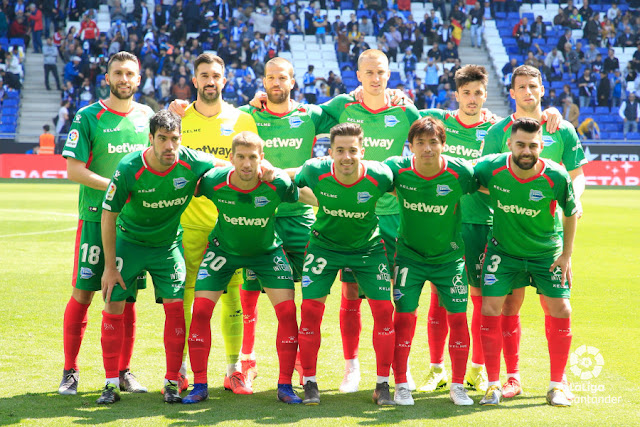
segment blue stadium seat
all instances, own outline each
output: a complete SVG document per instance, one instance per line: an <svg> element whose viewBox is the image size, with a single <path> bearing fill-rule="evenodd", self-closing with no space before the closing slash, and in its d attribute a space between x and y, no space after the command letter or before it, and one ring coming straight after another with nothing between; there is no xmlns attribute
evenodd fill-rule
<svg viewBox="0 0 640 427"><path fill-rule="evenodd" d="M6 99L19 99L20 93L19 91L10 91L6 92ZM6 103L6 100L5 101Z"/></svg>
<svg viewBox="0 0 640 427"><path fill-rule="evenodd" d="M18 108L16 107L7 107L3 106L2 109L2 115L5 116L17 116L18 114Z"/></svg>
<svg viewBox="0 0 640 427"><path fill-rule="evenodd" d="M0 119L3 125L15 125L17 122L17 116L5 116L3 115Z"/></svg>
<svg viewBox="0 0 640 427"><path fill-rule="evenodd" d="M631 132L627 134L627 140L635 140L640 141L640 133L635 132Z"/></svg>
<svg viewBox="0 0 640 427"><path fill-rule="evenodd" d="M622 132L612 132L608 134L608 138L614 140L620 140L624 139L624 136Z"/></svg>
<svg viewBox="0 0 640 427"><path fill-rule="evenodd" d="M78 104L78 108L82 108L89 105L90 103L90 102L85 100L81 100Z"/></svg>
<svg viewBox="0 0 640 427"><path fill-rule="evenodd" d="M15 124L13 125L3 124L1 125L0 126L0 133L7 134L15 133L16 132L16 128Z"/></svg>
<svg viewBox="0 0 640 427"><path fill-rule="evenodd" d="M495 16L496 20L502 20L506 19L507 15L505 12L496 12Z"/></svg>
<svg viewBox="0 0 640 427"><path fill-rule="evenodd" d="M12 38L9 40L9 44L12 46L16 46L14 45L20 46L24 48L25 46L24 40L21 38Z"/></svg>
<svg viewBox="0 0 640 427"><path fill-rule="evenodd" d="M346 70L341 72L343 79L350 78L356 79L356 72L352 70Z"/></svg>
<svg viewBox="0 0 640 427"><path fill-rule="evenodd" d="M400 72L396 71L394 71L390 73L390 80L401 80L401 77Z"/></svg>
<svg viewBox="0 0 640 427"><path fill-rule="evenodd" d="M523 13L522 16L523 19L524 17L528 18L529 22L532 23L535 21L535 15L532 13Z"/></svg>
<svg viewBox="0 0 640 427"><path fill-rule="evenodd" d="M599 106L597 107L596 108L596 114L603 114L607 115L611 112L610 111L609 107L603 106Z"/></svg>
<svg viewBox="0 0 640 427"><path fill-rule="evenodd" d="M7 98L2 103L3 109L5 108L9 108L18 107L19 103L19 99L17 98Z"/></svg>

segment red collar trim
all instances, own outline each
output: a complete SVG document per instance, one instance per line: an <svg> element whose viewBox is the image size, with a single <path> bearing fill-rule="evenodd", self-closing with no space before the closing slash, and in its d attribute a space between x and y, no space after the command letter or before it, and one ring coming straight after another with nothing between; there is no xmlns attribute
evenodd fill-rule
<svg viewBox="0 0 640 427"><path fill-rule="evenodd" d="M480 125L485 123L487 121L482 119L476 123L469 125L464 124L459 117L459 110L456 110L455 113L454 117L459 124L463 127L467 129L474 128Z"/></svg>
<svg viewBox="0 0 640 427"><path fill-rule="evenodd" d="M411 166L414 173L423 179L428 180L432 180L438 177L443 174L446 170L448 165L446 158L443 158L444 162L443 166L439 172L432 176L428 177L423 175L418 172L415 166L415 155L413 155L411 161Z"/></svg>
<svg viewBox="0 0 640 427"><path fill-rule="evenodd" d="M143 163L145 168L146 169L150 172L158 176L165 176L171 172L176 166L180 161L177 157L176 160L173 165L170 166L166 171L162 172L154 170L147 162L145 158L145 154L151 150L151 146L141 153Z"/></svg>
<svg viewBox="0 0 640 427"><path fill-rule="evenodd" d="M237 187L231 183L231 175L236 171L232 170L228 172L227 181L228 186L234 190L242 193L247 194L255 190L262 184L259 180L257 184L254 188L248 190L244 190Z"/></svg>
<svg viewBox="0 0 640 427"><path fill-rule="evenodd" d="M363 173L362 174L357 181L352 184L345 184L340 181L337 177L335 173L335 162L332 162L331 167L331 174L336 181L337 183L346 188L349 188L354 186L364 179L367 174L367 170L366 166L362 163L361 164L361 168L363 169Z"/></svg>
<svg viewBox="0 0 640 427"><path fill-rule="evenodd" d="M517 180L518 182L523 184L526 183L533 181L536 179L541 177L544 173L546 169L546 164L541 157L538 161L542 162L543 166L540 171L540 172L530 178L524 179L519 178L512 169L510 163L512 155L513 154L509 154L507 158L507 164L506 166L508 170L511 174L513 178Z"/></svg>
<svg viewBox="0 0 640 427"><path fill-rule="evenodd" d="M125 117L130 113L133 111L133 105L131 108L128 112L124 113L116 111L110 108L106 105L105 106L104 102L101 100L98 101L103 108L104 109L112 113L120 116Z"/></svg>

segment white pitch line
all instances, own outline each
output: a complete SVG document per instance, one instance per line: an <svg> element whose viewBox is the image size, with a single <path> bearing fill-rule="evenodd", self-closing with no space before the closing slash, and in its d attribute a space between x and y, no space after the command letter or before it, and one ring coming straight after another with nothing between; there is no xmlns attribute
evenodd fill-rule
<svg viewBox="0 0 640 427"><path fill-rule="evenodd" d="M40 214L44 215L63 216L65 216L77 218L77 214L72 213L54 212L34 210L14 209L0 209L0 212L26 213Z"/></svg>
<svg viewBox="0 0 640 427"><path fill-rule="evenodd" d="M0 235L0 238L14 237L18 237L34 235L49 234L64 232L72 231L77 230L77 226L72 228L63 229L59 230L45 231L37 232L23 233L4 235Z"/></svg>

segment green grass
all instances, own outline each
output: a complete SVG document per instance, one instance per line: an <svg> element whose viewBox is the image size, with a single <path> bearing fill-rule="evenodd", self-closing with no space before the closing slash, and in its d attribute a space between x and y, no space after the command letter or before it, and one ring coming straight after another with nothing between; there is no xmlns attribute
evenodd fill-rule
<svg viewBox="0 0 640 427"><path fill-rule="evenodd" d="M464 425L638 425L640 372L637 366L639 329L638 311L640 282L637 264L640 254L640 191L588 190L583 198L585 215L580 221L574 257L573 318L573 351L582 345L598 347L605 362L601 375L587 382L568 372L573 385L594 391L576 391L578 398L599 398L601 403L581 402L570 408L552 408L544 403L548 377L548 359L542 313L535 294L530 288L522 312L521 374L526 393L495 408L456 407L448 400L448 391L416 395L416 406L379 409L370 401L375 379L375 364L371 342L370 310L363 304L364 323L361 343L362 391L348 396L338 392L343 366L338 320L339 292L337 286L329 299L323 325L323 344L320 352L318 377L323 403L317 407L287 406L276 401L275 315L266 297L261 297L256 349L260 371L253 396L236 396L221 389L224 360L216 313L213 320L214 342L210 364L210 400L197 406L163 405L159 392L164 372L162 331L164 314L147 291L140 295L137 339L132 368L151 392L145 395L126 395L113 407L98 407L94 402L104 381L99 339L100 303L97 299L90 309L88 327L80 355L81 375L79 396L59 396L56 392L63 364L62 323L64 308L69 298L76 221L77 186L53 184L0 183L0 305L3 314L0 329L0 425L66 425L75 424L196 425L207 424L258 425L283 424L316 425L455 424ZM429 301L424 298L411 360L412 373L418 382L424 375L428 360L426 337L426 309ZM621 397L622 402L602 403L606 397ZM472 399L479 401L481 393L471 392Z"/></svg>

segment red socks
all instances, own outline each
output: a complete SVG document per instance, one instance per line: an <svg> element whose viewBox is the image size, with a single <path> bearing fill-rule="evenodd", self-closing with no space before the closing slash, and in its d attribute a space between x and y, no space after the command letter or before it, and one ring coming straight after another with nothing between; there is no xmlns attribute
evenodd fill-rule
<svg viewBox="0 0 640 427"><path fill-rule="evenodd" d="M87 325L87 312L90 304L81 304L71 297L66 307L64 315L63 331L64 353L65 357L64 370L74 369L78 371L77 359L83 338Z"/></svg>
<svg viewBox="0 0 640 427"><path fill-rule="evenodd" d="M512 316L501 315L502 340L503 350L507 374L519 373L519 350L521 334L521 327L519 314Z"/></svg>
<svg viewBox="0 0 640 427"><path fill-rule="evenodd" d="M472 351L471 362L480 365L484 365L485 361L482 346L480 329L481 321L482 296L471 296L473 304L473 311L471 325Z"/></svg>
<svg viewBox="0 0 640 427"><path fill-rule="evenodd" d="M373 346L376 354L377 376L389 377L391 365L394 359L395 343L396 340L393 319L394 308L392 302L387 300L372 300L368 300L372 313L374 321L373 332Z"/></svg>
<svg viewBox="0 0 640 427"><path fill-rule="evenodd" d="M185 343L185 327L184 308L183 301L178 301L173 303L167 303L163 304L165 315L164 342L166 358L166 373L165 378L172 381L178 381L180 367L181 369L182 359Z"/></svg>
<svg viewBox="0 0 640 427"><path fill-rule="evenodd" d="M211 347L211 328L210 323L215 303L207 298L195 298L194 302L193 311L188 340L189 356L192 370L194 374L194 383L207 383L207 373L208 359Z"/></svg>
<svg viewBox="0 0 640 427"><path fill-rule="evenodd" d="M241 352L244 354L250 354L254 352L255 336L255 330L257 322L257 303L260 295L260 291L247 291L240 288L240 297L243 314L243 331L242 348Z"/></svg>
<svg viewBox="0 0 640 427"><path fill-rule="evenodd" d="M104 311L102 313L101 336L102 351L104 368L106 374L106 378L118 378L119 374L118 368L124 334L123 322L124 320L124 314L117 315L108 313Z"/></svg>
<svg viewBox="0 0 640 427"><path fill-rule="evenodd" d="M499 381L500 377L500 355L502 347L501 326L501 316L490 316L482 315L481 326L481 333L482 345L485 358L485 364L488 376L488 381L493 382Z"/></svg>
<svg viewBox="0 0 640 427"><path fill-rule="evenodd" d="M394 325L396 333L396 338L394 359L393 366L394 375L396 384L406 383L407 379L406 374L408 357L410 353L412 341L415 333L417 318L416 313L403 313L395 312L394 319Z"/></svg>
<svg viewBox="0 0 640 427"><path fill-rule="evenodd" d="M274 307L278 321L278 325L276 341L276 346L279 362L279 377L278 384L291 384L291 380L295 364L298 346L298 328L296 316L296 307L293 300L281 302Z"/></svg>
<svg viewBox="0 0 640 427"><path fill-rule="evenodd" d="M320 328L325 307L325 304L312 300L307 299L302 301L301 310L301 320L298 338L301 357L300 357L303 369L303 375L308 377L316 375L317 360L319 349L321 342Z"/></svg>
<svg viewBox="0 0 640 427"><path fill-rule="evenodd" d="M466 313L454 313L446 315L450 329L449 346L449 352L451 360L452 372L452 383L463 384L468 357L470 341Z"/></svg>
<svg viewBox="0 0 640 427"><path fill-rule="evenodd" d="M124 320L123 324L124 328L124 338L119 361L119 372L130 368L130 364L135 340L135 335L137 315L135 303L125 303Z"/></svg>
<svg viewBox="0 0 640 427"><path fill-rule="evenodd" d="M569 355L572 337L570 322L570 318L557 318L549 316L548 349L549 347L551 381L561 383L562 379Z"/></svg>
<svg viewBox="0 0 640 427"><path fill-rule="evenodd" d="M346 360L354 359L358 357L359 340L362 326L361 321L361 312L360 308L362 300L361 299L353 300L348 300L343 295L341 299L340 316L340 328L341 332L344 358Z"/></svg>
<svg viewBox="0 0 640 427"><path fill-rule="evenodd" d="M431 298L428 316L428 341L430 356L430 362L433 364L441 364L444 360L444 353L445 343L448 331L446 309L439 306L439 301L437 293L431 293Z"/></svg>

